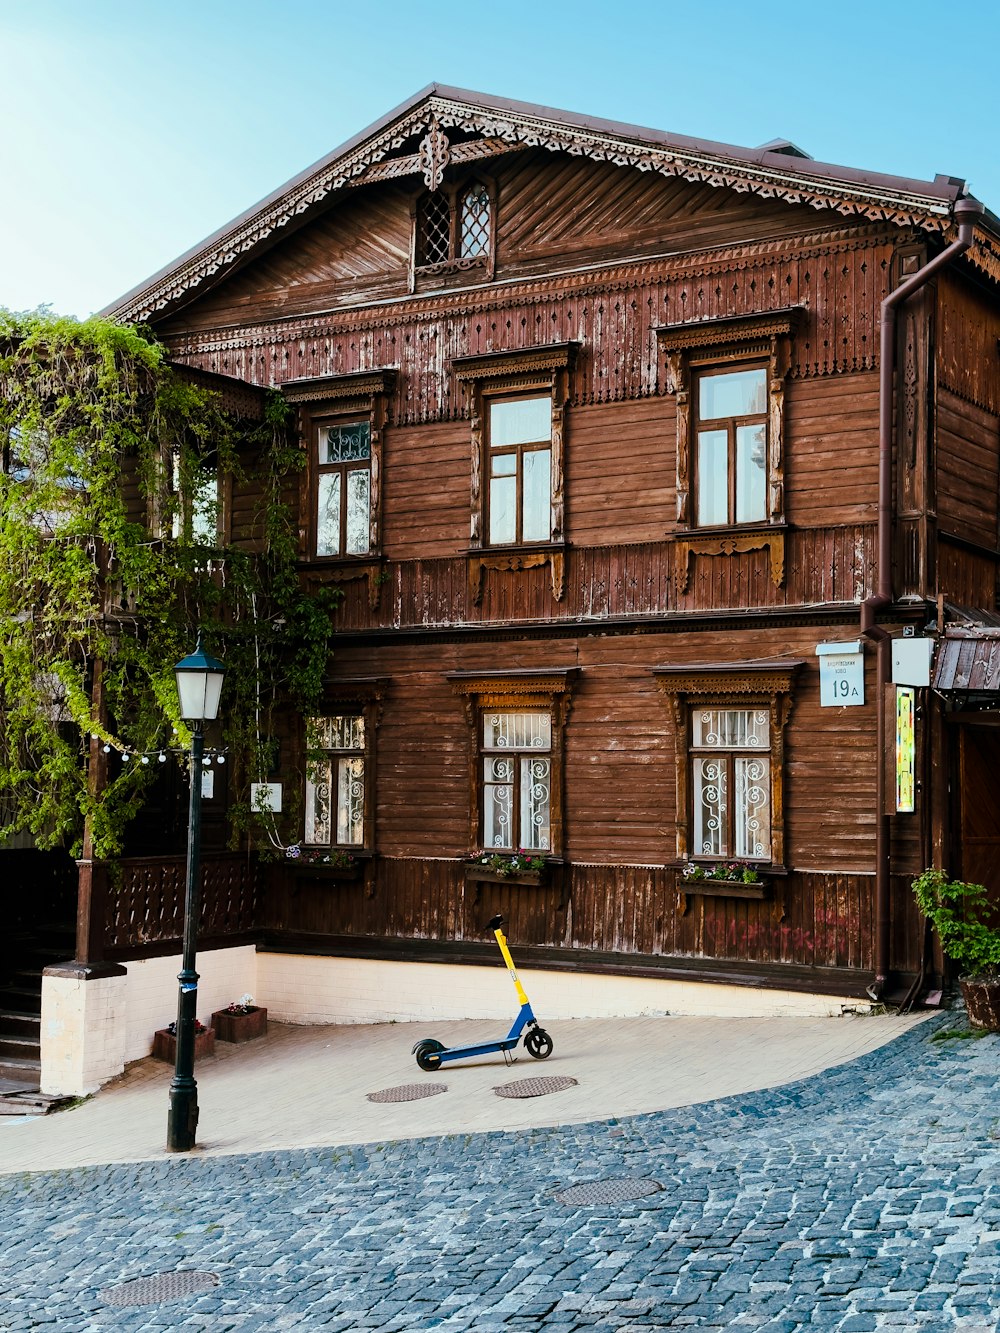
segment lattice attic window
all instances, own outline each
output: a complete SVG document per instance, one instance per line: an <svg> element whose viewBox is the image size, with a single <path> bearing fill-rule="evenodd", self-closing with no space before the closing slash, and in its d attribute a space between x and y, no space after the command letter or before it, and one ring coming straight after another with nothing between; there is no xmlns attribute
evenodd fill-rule
<svg viewBox="0 0 1000 1333"><path fill-rule="evenodd" d="M418 212L417 229L417 264L422 266L446 262L450 257L451 208L448 200L440 191L423 195Z"/></svg>
<svg viewBox="0 0 1000 1333"><path fill-rule="evenodd" d="M488 253L490 244L491 212L489 193L483 183L475 183L463 192L461 207L460 233L460 257L474 257Z"/></svg>

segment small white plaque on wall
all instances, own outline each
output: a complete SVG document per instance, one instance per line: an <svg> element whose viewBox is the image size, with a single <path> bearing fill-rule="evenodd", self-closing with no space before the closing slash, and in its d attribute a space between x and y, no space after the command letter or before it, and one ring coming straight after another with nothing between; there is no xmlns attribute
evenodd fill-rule
<svg viewBox="0 0 1000 1333"><path fill-rule="evenodd" d="M251 806L254 811L259 812L282 813L282 783L251 783Z"/></svg>
<svg viewBox="0 0 1000 1333"><path fill-rule="evenodd" d="M859 706L864 704L864 656L861 641L855 640L846 642L825 643L817 645L816 651L819 658L820 674L821 706L828 707Z"/></svg>

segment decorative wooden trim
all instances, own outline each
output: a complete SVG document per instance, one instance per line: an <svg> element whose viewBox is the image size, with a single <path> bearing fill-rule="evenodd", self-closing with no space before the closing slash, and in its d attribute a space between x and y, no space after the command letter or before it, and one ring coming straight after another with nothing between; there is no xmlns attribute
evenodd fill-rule
<svg viewBox="0 0 1000 1333"><path fill-rule="evenodd" d="M663 666L652 669L657 686L668 702L674 719L676 782L677 796L675 834L677 859L683 863L690 858L689 832L693 816L689 771L690 708L697 705L729 706L745 703L756 703L770 711L771 829L771 862L783 867L785 847L783 803L784 765L784 730L791 712L793 686L797 674L804 664L802 660L698 664L691 666Z"/></svg>
<svg viewBox="0 0 1000 1333"><path fill-rule="evenodd" d="M694 434L693 371L708 363L728 363L766 357L768 365L768 521L773 524L784 522L783 420L785 383L791 369L791 339L805 315L804 307L795 306L773 311L659 327L655 330L662 367L665 392L676 397L676 513L678 523L694 528L694 508L692 499ZM783 581L783 545L781 552L782 575L775 583ZM772 578L775 566L772 546ZM687 586L685 569L683 589Z"/></svg>
<svg viewBox="0 0 1000 1333"><path fill-rule="evenodd" d="M746 155L738 147L728 154L627 125L603 124L530 106L466 101L451 90L439 89L363 132L285 189L237 219L151 281L119 300L107 311L119 320L140 322L181 301L208 280L219 278L275 233L308 217L317 207L328 207L330 194L364 183L370 169L383 173L397 171L396 161L428 170L421 154L400 156L397 151L432 128L458 130L466 141L462 158L496 155L499 140L512 150L527 147L578 156L786 202L830 209L851 217L914 225L934 234L951 231L950 210L954 194L928 183L893 177L872 177L844 168L833 174L778 154ZM994 239L980 227L974 252L980 263L996 261Z"/></svg>
<svg viewBox="0 0 1000 1333"><path fill-rule="evenodd" d="M399 371L398 367L386 367L377 370L285 381L280 387L283 395L289 403L298 404L313 402L338 403L337 411L345 410L338 406L342 400L354 400L346 410L355 410L355 404L367 404L370 411L376 397L387 396L393 391Z"/></svg>
<svg viewBox="0 0 1000 1333"><path fill-rule="evenodd" d="M540 371L551 371L560 369L573 370L580 343L573 341L509 351L503 351L453 358L451 364L457 379L464 384L503 377L532 375Z"/></svg>
<svg viewBox="0 0 1000 1333"><path fill-rule="evenodd" d="M754 345L764 350L769 349L773 337L793 335L805 314L805 307L796 305L772 311L765 311L715 319L707 319L656 327L655 334L662 354L708 348L714 350L736 344L741 346Z"/></svg>
<svg viewBox="0 0 1000 1333"><path fill-rule="evenodd" d="M306 586L310 589L366 580L368 585L368 603L372 612L377 611L380 601L382 584L388 579L384 557L315 557L304 569L304 579Z"/></svg>
<svg viewBox="0 0 1000 1333"><path fill-rule="evenodd" d="M469 844L471 848L481 847L480 725L483 712L489 710L545 709L550 711L552 721L550 830L552 843L546 855L559 857L563 845L565 761L565 730L571 706L571 690L579 672L578 667L541 671L471 673L461 672L446 673L445 677L462 701L469 734Z"/></svg>
<svg viewBox="0 0 1000 1333"><path fill-rule="evenodd" d="M565 553L561 548L548 551L517 551L498 548L487 553L474 552L468 556L469 597L472 605L481 605L483 589L483 574L486 569L514 571L550 566L553 598L558 602L562 600L565 588Z"/></svg>
<svg viewBox="0 0 1000 1333"><path fill-rule="evenodd" d="M691 558L696 555L729 555L763 549L769 549L771 580L776 587L783 586L785 573L785 550L784 533L780 531L767 531L744 534L735 529L727 532L705 537L687 536L675 542L674 580L678 595L686 593L689 587Z"/></svg>

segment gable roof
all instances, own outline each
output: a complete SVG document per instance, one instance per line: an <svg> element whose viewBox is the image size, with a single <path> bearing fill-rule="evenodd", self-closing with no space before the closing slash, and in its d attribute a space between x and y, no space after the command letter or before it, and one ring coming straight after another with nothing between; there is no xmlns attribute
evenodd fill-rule
<svg viewBox="0 0 1000 1333"><path fill-rule="evenodd" d="M325 208L334 192L382 180L422 175L429 188L435 188L448 162L474 161L525 148L542 148L794 203L810 205L869 220L884 220L940 233L949 230L951 207L964 192L964 181L942 175L928 182L842 167L791 155L782 140L755 150L677 135L434 84L419 92L103 310L119 320L147 320L169 312L204 291ZM977 243L969 253L973 261L1000 281L1000 243L985 230L977 228ZM420 136L418 152L399 151Z"/></svg>

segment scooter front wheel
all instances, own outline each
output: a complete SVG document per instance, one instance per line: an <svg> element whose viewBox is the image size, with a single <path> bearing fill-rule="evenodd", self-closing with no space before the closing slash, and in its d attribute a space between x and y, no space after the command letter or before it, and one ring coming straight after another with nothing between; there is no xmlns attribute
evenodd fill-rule
<svg viewBox="0 0 1000 1333"><path fill-rule="evenodd" d="M429 1072L436 1070L440 1067L440 1052L445 1049L444 1045L435 1039L425 1039L416 1045L413 1050L418 1066L423 1070Z"/></svg>
<svg viewBox="0 0 1000 1333"><path fill-rule="evenodd" d="M553 1051L553 1040L545 1030L535 1027L526 1034L524 1043L529 1055L538 1060L546 1059Z"/></svg>

